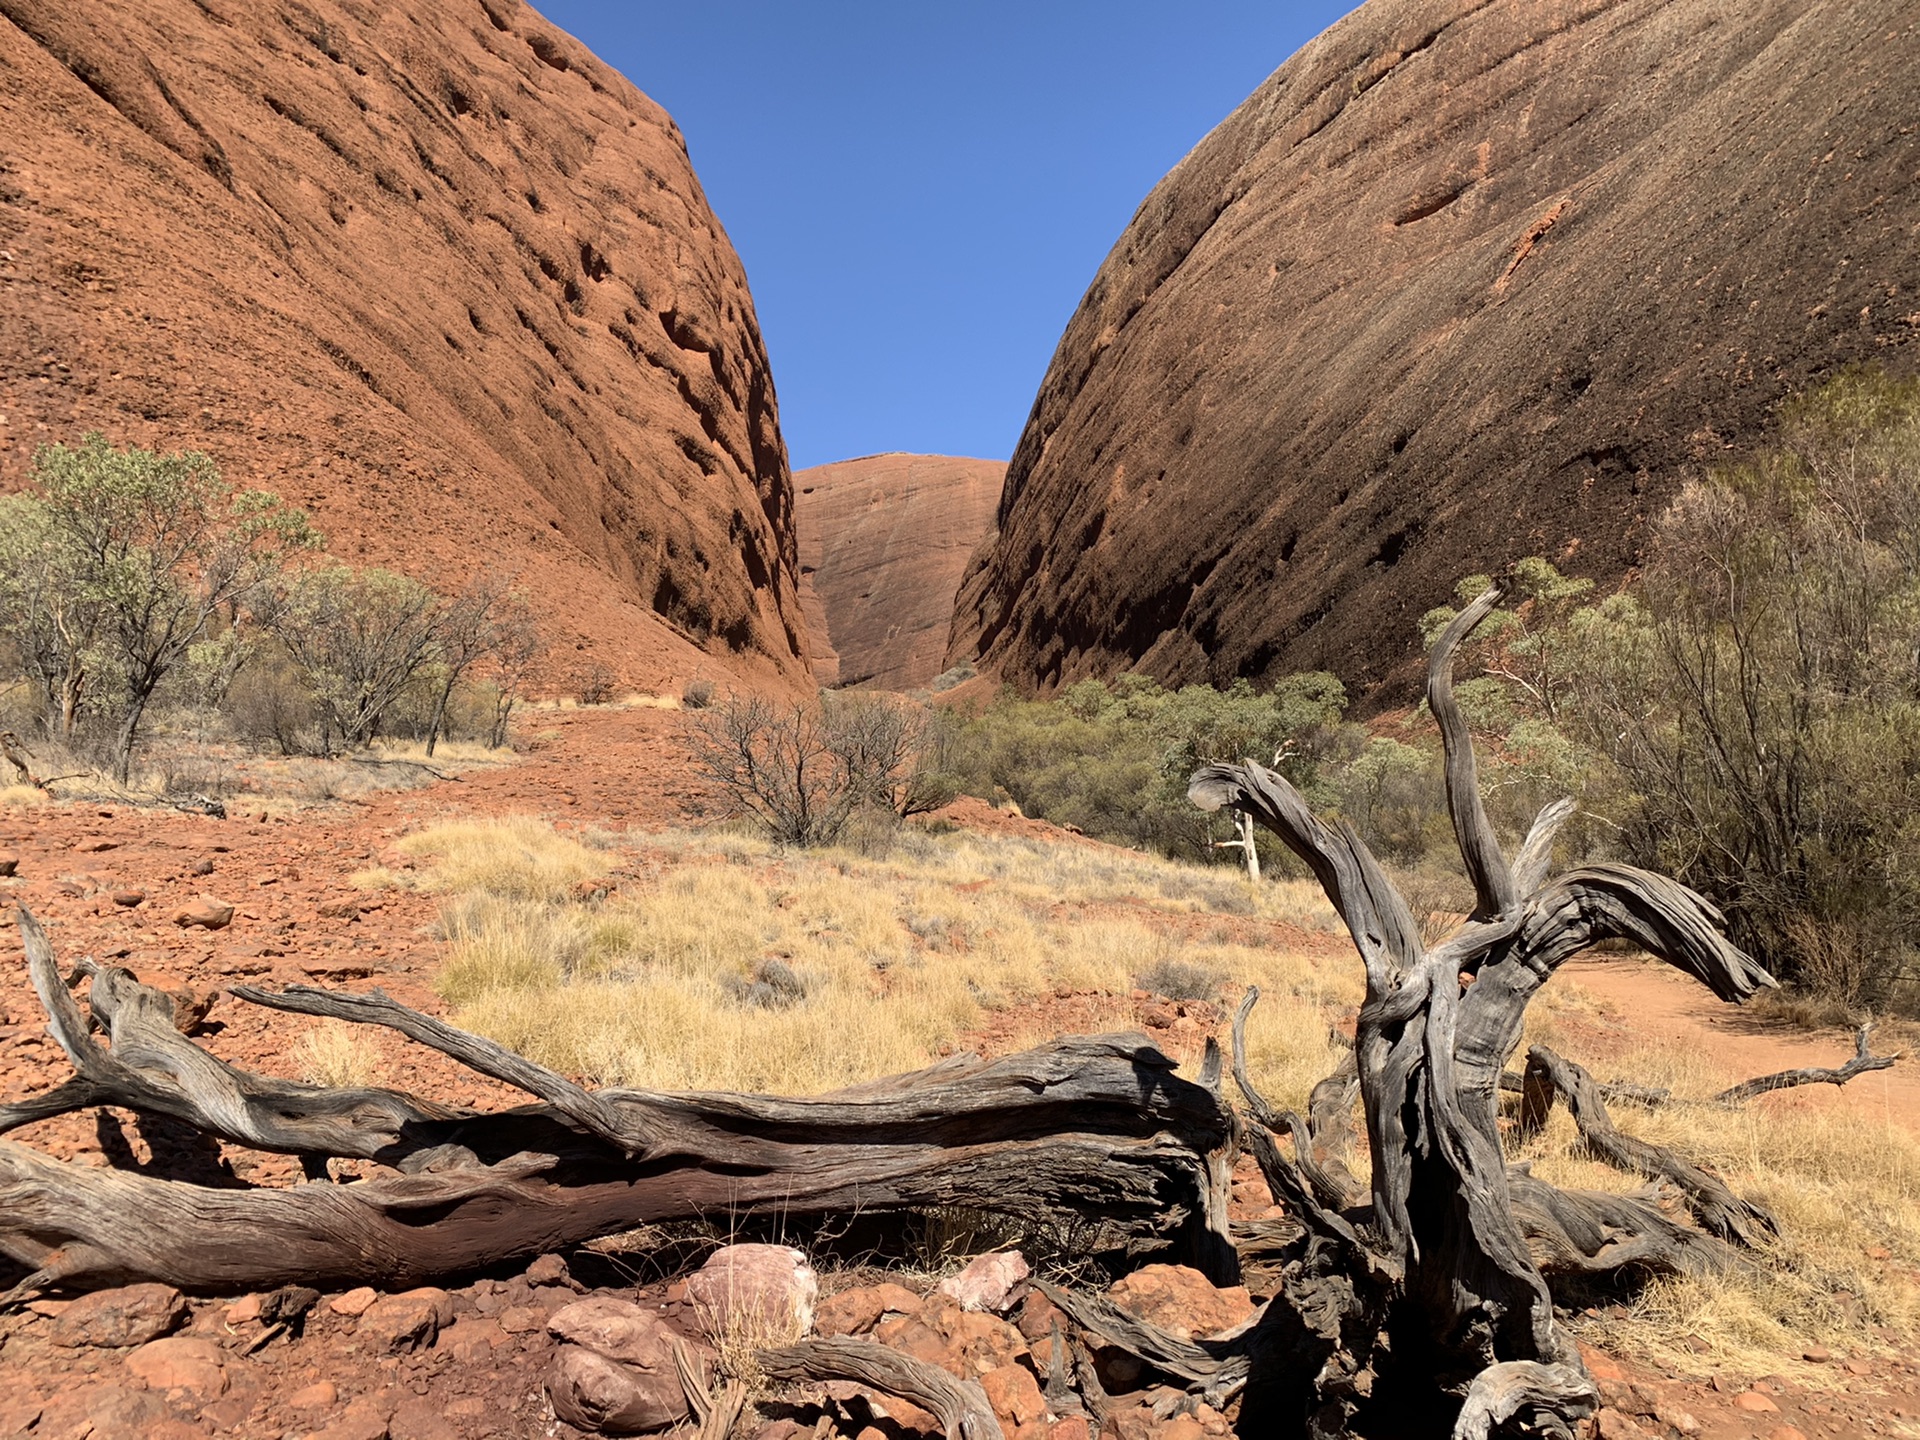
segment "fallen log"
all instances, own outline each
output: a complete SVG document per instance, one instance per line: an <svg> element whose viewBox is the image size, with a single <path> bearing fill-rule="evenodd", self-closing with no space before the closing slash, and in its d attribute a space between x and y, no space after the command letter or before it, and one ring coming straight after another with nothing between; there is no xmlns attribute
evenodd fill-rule
<svg viewBox="0 0 1920 1440"><path fill-rule="evenodd" d="M869 1340L844 1338L810 1340L758 1352L759 1365L768 1379L785 1383L852 1381L908 1401L936 1416L948 1440L1003 1440L1004 1432L978 1381L959 1379L942 1369Z"/></svg>
<svg viewBox="0 0 1920 1440"><path fill-rule="evenodd" d="M1870 1023L1861 1026L1856 1038L1856 1056L1841 1066L1832 1068L1813 1067L1793 1069L1747 1080L1721 1092L1713 1098L1721 1104L1736 1105L1758 1096L1783 1089L1812 1084L1829 1084L1840 1086L1862 1074L1889 1068L1902 1058L1904 1051L1884 1056L1872 1056L1869 1046L1872 1027Z"/></svg>
<svg viewBox="0 0 1920 1440"><path fill-rule="evenodd" d="M1109 1255L1123 1265L1154 1256L1191 1262L1224 1282L1238 1273L1224 1213L1235 1121L1217 1091L1218 1063L1195 1085L1143 1036L1074 1037L993 1062L957 1057L926 1070L815 1098L582 1090L563 1077L380 995L237 991L263 1004L390 1026L543 1100L492 1114L440 1106L394 1090L330 1090L251 1074L225 1064L171 1025L171 1000L119 968L82 964L74 974L93 981L89 1004L111 1043L103 1048L64 982L43 929L21 912L34 983L79 1077L0 1116L7 1125L90 1104L166 1114L230 1142L291 1153L374 1159L404 1172L353 1184L229 1190L66 1165L0 1141L0 1251L28 1269L10 1297L148 1278L205 1293L268 1289L287 1283L419 1284L662 1220L720 1216L886 1213L958 1206L1030 1221L1098 1218Z"/></svg>
<svg viewBox="0 0 1920 1440"><path fill-rule="evenodd" d="M1764 1207L1735 1195L1722 1180L1665 1147L1621 1133L1613 1124L1597 1085L1587 1071L1541 1044L1528 1050L1522 1117L1522 1127L1538 1129L1555 1093L1563 1097L1587 1150L1616 1168L1671 1183L1685 1195L1698 1223L1717 1237L1757 1249L1778 1235L1778 1222ZM1544 1092L1545 1101L1534 1098Z"/></svg>

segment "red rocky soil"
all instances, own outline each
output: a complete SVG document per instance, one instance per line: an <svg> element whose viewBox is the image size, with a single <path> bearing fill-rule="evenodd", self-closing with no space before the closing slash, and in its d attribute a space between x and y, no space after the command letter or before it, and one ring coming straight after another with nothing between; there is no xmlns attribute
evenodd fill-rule
<svg viewBox="0 0 1920 1440"><path fill-rule="evenodd" d="M973 560L958 599L948 665L972 659L1022 685L1049 686L1138 667L1165 681L1225 681L1324 668L1362 686L1413 673L1419 614L1449 600L1456 580L1532 553L1610 583L1636 562L1647 524L1689 469L1762 441L1775 402L1855 361L1911 372L1920 353L1920 168L1915 168L1920 18L1901 0L1369 0L1290 59L1152 191L1099 270L1062 338L1009 467L998 532Z"/></svg>
<svg viewBox="0 0 1920 1440"><path fill-rule="evenodd" d="M341 558L388 565L445 588L490 569L560 602L546 612L562 680L578 645L629 683L656 689L720 668L797 678L805 674L788 467L771 376L742 266L705 199L676 124L659 106L518 0L424 0L392 7L305 0L0 0L0 491L22 486L34 448L98 429L116 442L207 451L233 483L271 489L311 512Z"/></svg>
<svg viewBox="0 0 1920 1440"><path fill-rule="evenodd" d="M347 877L374 863L404 864L391 845L411 828L457 813L544 813L563 826L642 831L686 820L703 798L683 774L673 713L644 709L586 709L532 714L524 758L424 790L383 793L264 820L236 800L230 820L82 803L0 810L0 896L32 906L65 956L115 957L155 981L199 995L237 980L384 988L434 1014L435 900L410 890L358 891ZM364 1291L325 1294L295 1337L256 1315L262 1297L178 1297L156 1285L46 1301L0 1319L0 1436L192 1439L216 1436L351 1440L461 1440L575 1434L550 1414L543 1385L562 1342L546 1327L554 1313L590 1294L632 1303L690 1334L700 1320L687 1289L645 1252L542 1257L524 1270L394 1297ZM1597 1352L1589 1357L1611 1405L1600 1424L1602 1440L1784 1440L1917 1434L1920 1356L1826 1356L1786 1377L1715 1376L1624 1366ZM854 1272L824 1275L817 1324L830 1333L867 1333L983 1382L1011 1440L1092 1440L1081 1420L1048 1420L1038 1392L1051 1318L1036 1297L1004 1294L1005 1314L965 1311L921 1278ZM110 1112L43 1123L6 1138L88 1165L123 1164L208 1183L295 1183L291 1160L207 1148L169 1126ZM26 983L19 940L9 924L0 936L0 1100L37 1092L68 1074ZM289 1048L308 1022L218 999L201 1042L241 1066L289 1076ZM1245 1291L1215 1291L1195 1274L1159 1271L1129 1280L1115 1296L1161 1322L1198 1330L1245 1312ZM519 1098L420 1047L381 1039L384 1082L447 1100L499 1106ZM1106 1428L1118 1440L1196 1440L1229 1431L1231 1413L1153 1419L1154 1392L1117 1365L1107 1377L1123 1401ZM831 1396L835 1429L857 1440L916 1440L931 1419L898 1404L883 1410L843 1386ZM978 1040L1000 1049L1017 1029L1070 1028L1113 1010L1073 993L994 1020ZM1224 1019L1214 1007L1131 996L1138 1021L1181 1050ZM1678 1043L1716 1043L1716 1034L1654 988L1635 1001L1636 1024L1671 1027ZM171 916L205 894L234 907L226 929L180 928ZM1236 1215L1269 1216L1270 1196L1246 1165L1234 1183ZM644 832L620 837L615 884L646 865ZM949 819L1030 831L1040 823L963 805ZM783 1420L775 1407L764 1440L786 1440L812 1427L816 1410ZM1759 1036L1738 1063L1764 1070L1790 1049ZM1604 992L1604 975L1638 973L1610 962L1590 968L1581 983Z"/></svg>
<svg viewBox="0 0 1920 1440"><path fill-rule="evenodd" d="M864 685L906 692L925 685L942 671L955 593L970 555L992 528L1006 466L1002 462L941 456L884 454L810 468L794 475L801 588L816 676L823 685Z"/></svg>

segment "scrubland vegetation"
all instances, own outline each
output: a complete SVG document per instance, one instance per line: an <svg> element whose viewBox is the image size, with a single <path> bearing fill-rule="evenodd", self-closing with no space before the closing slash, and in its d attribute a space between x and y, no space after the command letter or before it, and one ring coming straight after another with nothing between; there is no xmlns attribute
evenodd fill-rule
<svg viewBox="0 0 1920 1440"><path fill-rule="evenodd" d="M377 883L413 883L441 893L446 959L438 981L459 1023L596 1084L815 1093L916 1067L988 1035L1006 1050L1046 1040L1053 1030L1022 1014L1071 1003L1090 1029L1138 1027L1137 988L1163 1011L1177 998L1207 1002L1205 1022L1155 1034L1189 1069L1249 983L1266 996L1248 1030L1250 1072L1274 1103L1296 1108L1345 1053L1335 1028L1361 1000L1360 966L1315 885L1296 879L1251 886L1235 872L1099 845L908 825L884 859L841 848L786 848L744 829L582 840L526 818L434 826L402 842L424 868ZM1673 1090L1662 1107L1615 1106L1622 1129L1680 1149L1777 1213L1784 1233L1762 1265L1716 1278L1652 1281L1586 1322L1588 1335L1623 1353L1700 1364L1701 1356L1758 1374L1790 1366L1805 1345L1868 1346L1877 1325L1906 1340L1920 1334L1920 1146L1902 1120L1785 1101L1729 1110L1709 1099L1734 1079L1698 1055L1643 1045L1630 1024L1561 977L1529 1012L1528 1038L1584 1054L1598 1074ZM1563 1112L1512 1154L1553 1184L1628 1192L1645 1183L1591 1160Z"/></svg>
<svg viewBox="0 0 1920 1440"><path fill-rule="evenodd" d="M390 571L322 562L324 541L303 516L266 491L233 491L206 455L117 449L95 434L78 446L48 445L35 456L34 490L0 500L0 729L9 733L10 780L25 788L99 772L114 785L217 798L247 784L249 767L231 763L232 753L316 758L369 750L384 741L416 744L428 759L448 737L500 747L541 643L526 597L488 576L447 597Z"/></svg>

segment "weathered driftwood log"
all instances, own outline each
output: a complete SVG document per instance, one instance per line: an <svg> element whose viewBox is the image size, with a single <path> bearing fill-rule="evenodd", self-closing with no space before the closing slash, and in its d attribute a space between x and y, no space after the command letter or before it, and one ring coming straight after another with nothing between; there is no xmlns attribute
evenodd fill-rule
<svg viewBox="0 0 1920 1440"><path fill-rule="evenodd" d="M837 1380L851 1381L908 1401L936 1416L948 1440L1003 1440L1004 1432L978 1381L959 1379L945 1370L868 1340L850 1338L820 1339L759 1351L759 1364L769 1379L788 1384Z"/></svg>
<svg viewBox="0 0 1920 1440"><path fill-rule="evenodd" d="M1553 838L1572 810L1565 801L1545 808L1510 864L1483 810L1470 738L1452 690L1453 652L1500 600L1497 584L1460 612L1430 653L1427 698L1442 733L1447 794L1458 848L1476 897L1469 919L1444 941L1425 947L1407 905L1355 830L1319 820L1285 778L1255 763L1205 766L1190 781L1190 798L1207 810L1227 806L1255 815L1309 866L1349 930L1365 969L1366 995L1358 1020L1355 1054L1372 1163L1372 1206L1361 1243L1402 1274L1392 1312L1390 1358L1402 1396L1434 1383L1474 1408L1460 1411L1463 1434L1493 1425L1559 1431L1580 1417L1590 1398L1576 1350L1555 1325L1548 1285L1532 1254L1500 1142L1496 1107L1503 1065L1519 1041L1527 1003L1564 960L1599 941L1623 938L1697 977L1723 999L1739 1000L1773 980L1724 937L1718 910L1683 885L1632 867L1601 864L1550 877ZM1348 1412L1358 1403L1322 1385L1308 1400L1310 1416L1329 1404ZM1476 1375L1511 1362L1542 1368L1507 1371L1474 1389ZM1567 1389L1564 1372L1580 1377L1584 1388ZM1601 1238L1601 1251L1623 1242Z"/></svg>
<svg viewBox="0 0 1920 1440"><path fill-rule="evenodd" d="M1903 1051L1884 1056L1872 1056L1869 1047L1872 1024L1865 1024L1857 1032L1855 1057L1839 1067L1829 1068L1812 1067L1789 1070L1747 1080L1719 1093L1713 1098L1723 1104L1736 1105L1758 1096L1783 1089L1812 1084L1829 1084L1840 1086L1862 1074L1889 1068L1902 1058Z"/></svg>
<svg viewBox="0 0 1920 1440"><path fill-rule="evenodd" d="M22 914L35 981L60 1040L82 1077L6 1115L12 1124L82 1104L112 1104L170 1115L218 1137L257 1148L382 1160L413 1172L347 1185L275 1190L217 1189L61 1164L15 1144L0 1143L0 1250L31 1271L15 1293L147 1278L204 1291L261 1289L296 1282L416 1284L659 1220L713 1215L881 1213L930 1207L966 1207L1017 1215L1097 1217L1112 1256L1183 1258L1225 1281L1237 1270L1223 1212L1234 1120L1217 1090L1218 1056L1195 1085L1142 1036L1076 1037L990 1063L971 1056L818 1099L582 1090L559 1075L381 996L242 993L286 1008L390 1025L476 1068L521 1086L547 1102L486 1115L439 1106L393 1091L334 1091L251 1075L227 1065L172 1028L168 998L118 968L90 966L93 1012L113 1044L102 1048L60 977L44 932Z"/></svg>
<svg viewBox="0 0 1920 1440"><path fill-rule="evenodd" d="M1544 1045L1529 1049L1520 1122L1522 1129L1536 1129L1544 1122L1554 1094L1563 1096L1586 1149L1616 1168L1671 1183L1684 1194L1698 1222L1713 1235L1751 1247L1760 1246L1778 1235L1778 1223L1765 1208L1736 1196L1721 1179L1664 1147L1621 1133L1614 1125L1595 1082L1584 1068L1561 1057Z"/></svg>
<svg viewBox="0 0 1920 1440"><path fill-rule="evenodd" d="M42 1096L0 1108L0 1133L66 1111L108 1103L179 1119L219 1138L271 1152L382 1159L399 1166L422 1142L423 1130L471 1113L382 1089L333 1089L255 1075L235 1069L191 1041L175 1027L173 998L140 982L124 968L80 960L73 975L92 978L89 1003L93 1019L111 1044L102 1048L62 977L48 937L34 917L22 908L18 917L33 987L49 1017L49 1030L77 1072L75 1079Z"/></svg>

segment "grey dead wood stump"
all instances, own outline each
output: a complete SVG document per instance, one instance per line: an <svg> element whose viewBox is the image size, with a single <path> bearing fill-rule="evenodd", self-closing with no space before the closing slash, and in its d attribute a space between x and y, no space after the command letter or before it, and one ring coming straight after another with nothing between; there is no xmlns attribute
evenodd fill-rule
<svg viewBox="0 0 1920 1440"><path fill-rule="evenodd" d="M1691 1272L1740 1263L1722 1240L1674 1221L1645 1198L1561 1191L1509 1166L1501 1146L1498 1107L1503 1067L1520 1042L1526 1005L1565 960L1602 940L1624 939L1694 976L1725 1000L1739 1001L1774 981L1724 936L1719 911L1690 888L1638 868L1604 863L1552 874L1553 839L1574 810L1566 800L1545 807L1513 857L1503 853L1478 794L1475 753L1451 684L1455 651L1502 598L1496 584L1456 616L1430 651L1426 695L1442 737L1446 790L1456 841L1476 898L1470 917L1449 936L1429 948L1405 902L1354 829L1321 821L1283 777L1255 763L1202 767L1188 792L1200 807L1252 814L1306 863L1347 927L1366 973L1350 1072L1329 1077L1306 1119L1274 1112L1245 1081L1238 1018L1235 1068L1251 1110L1248 1141L1280 1200L1302 1218L1316 1242L1287 1272L1294 1314L1281 1329L1296 1368L1269 1375L1267 1405L1277 1421L1321 1435L1388 1426L1398 1391L1407 1433L1432 1432L1434 1398L1451 1407L1454 1435L1569 1434L1599 1403L1575 1346L1555 1320L1548 1274L1581 1278L1631 1265L1650 1272ZM1647 1173L1684 1178L1743 1241L1772 1223L1702 1173L1647 1146L1630 1156ZM1358 1082L1372 1175L1364 1203L1342 1161L1337 1137L1346 1086ZM1302 1335L1319 1369L1300 1374ZM1274 1133L1292 1136L1296 1161L1274 1144ZM1584 1114L1605 1114L1589 1084ZM1259 1344L1248 1346L1256 1383L1262 1369Z"/></svg>

